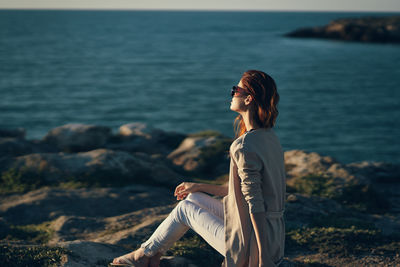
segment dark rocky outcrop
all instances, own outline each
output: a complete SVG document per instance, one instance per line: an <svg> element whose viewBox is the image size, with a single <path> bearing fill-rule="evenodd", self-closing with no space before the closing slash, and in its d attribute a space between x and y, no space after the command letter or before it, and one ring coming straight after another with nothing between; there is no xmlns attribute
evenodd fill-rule
<svg viewBox="0 0 400 267"><path fill-rule="evenodd" d="M373 17L351 18L344 18L331 21L328 25L324 26L307 28L301 28L287 34L285 36L292 37L315 38L322 38L364 42L385 43L400 43L400 16L390 16L386 17Z"/></svg>

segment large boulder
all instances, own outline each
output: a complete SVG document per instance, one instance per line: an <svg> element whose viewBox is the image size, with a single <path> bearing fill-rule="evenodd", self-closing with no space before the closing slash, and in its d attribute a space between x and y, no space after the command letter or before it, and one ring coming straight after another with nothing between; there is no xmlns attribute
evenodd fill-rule
<svg viewBox="0 0 400 267"><path fill-rule="evenodd" d="M396 214L400 214L400 182L400 166L395 164L374 162L358 162L346 164L340 163L328 156L323 156L313 152L308 152L300 150L285 151L285 164L287 175L287 184L289 190L298 190L306 192L310 194L317 194L321 196L328 196L333 197L345 203L351 203L363 206L371 212L376 212L381 213L388 212Z"/></svg>
<svg viewBox="0 0 400 267"><path fill-rule="evenodd" d="M310 175L315 175L328 176L334 178L334 182L340 187L346 183L355 181L354 173L350 172L348 168L343 164L337 161L333 158L329 156L323 156L315 152L309 152L301 150L292 150L284 152L284 156L287 179L288 185L292 185L297 180L296 178L302 177Z"/></svg>
<svg viewBox="0 0 400 267"><path fill-rule="evenodd" d="M35 149L33 144L30 142L26 140L18 138L12 137L2 137L4 138L0 138L0 158L5 157L11 157L23 155L33 153Z"/></svg>
<svg viewBox="0 0 400 267"><path fill-rule="evenodd" d="M35 153L44 153L48 152L51 153L58 152L58 150L52 146L41 142L38 140L27 140L19 138L13 137L0 137L0 158L8 158Z"/></svg>
<svg viewBox="0 0 400 267"><path fill-rule="evenodd" d="M192 134L183 140L179 147L170 153L167 157L169 159L176 165L183 167L187 171L193 172L197 174L218 176L227 173L229 170L229 147L232 141L231 139L218 133L207 133Z"/></svg>
<svg viewBox="0 0 400 267"><path fill-rule="evenodd" d="M393 184L400 183L400 165L393 164L384 162L375 162L363 161L361 162L357 162L346 164L346 168L351 172L356 174L359 180L360 180L364 183L372 183L389 184Z"/></svg>
<svg viewBox="0 0 400 267"><path fill-rule="evenodd" d="M54 146L61 151L66 152L74 152L87 151L103 147L111 136L111 128L103 126L93 125L89 125L77 123L72 123L57 127L49 131L44 137L42 141L46 143Z"/></svg>
<svg viewBox="0 0 400 267"><path fill-rule="evenodd" d="M315 152L309 152L301 150L292 150L288 151L285 151L284 155L286 172L288 179L310 175L327 175L331 177L342 179L345 182L355 182L363 184L386 183L400 183L400 165L382 162L370 162L366 161L343 164L337 161L333 158L329 156L323 156Z"/></svg>
<svg viewBox="0 0 400 267"><path fill-rule="evenodd" d="M49 185L72 181L85 183L89 185L110 185L140 183L146 183L162 185L175 185L181 181L180 175L175 172L168 166L166 162L158 158L154 158L143 153L137 153L131 154L121 151L116 151L105 149L98 149L87 152L69 153L60 152L58 153L37 153L16 157L7 161L1 167L1 172L15 172L15 175L21 175L21 181L29 181L38 183L44 185Z"/></svg>
<svg viewBox="0 0 400 267"><path fill-rule="evenodd" d="M322 156L315 152L308 152L301 150L292 150L284 152L284 157L287 174L290 177L304 176L304 175L320 173L325 172L334 164L338 163L336 160L329 156Z"/></svg>
<svg viewBox="0 0 400 267"><path fill-rule="evenodd" d="M178 146L181 141L185 138L184 134L173 132L166 132L160 129L153 128L153 127L143 123L131 123L120 126L118 133L112 137L105 147L115 150L120 150L132 152L143 152L149 154L160 154L165 155L169 153Z"/></svg>
<svg viewBox="0 0 400 267"><path fill-rule="evenodd" d="M0 129L0 159L2 158L13 157L32 153L43 152L51 152L56 150L51 147L41 144L35 140L36 141L30 141L25 139L26 131L24 128L17 128L15 129Z"/></svg>
<svg viewBox="0 0 400 267"><path fill-rule="evenodd" d="M0 138L5 137L12 137L22 139L24 139L26 135L26 130L23 128L19 127L19 128L10 129L0 128Z"/></svg>

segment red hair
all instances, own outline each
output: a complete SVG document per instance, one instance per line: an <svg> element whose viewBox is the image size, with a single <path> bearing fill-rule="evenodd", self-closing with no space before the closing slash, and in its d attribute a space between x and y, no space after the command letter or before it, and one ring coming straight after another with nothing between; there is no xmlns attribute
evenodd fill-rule
<svg viewBox="0 0 400 267"><path fill-rule="evenodd" d="M252 120L262 128L270 128L274 127L278 113L277 105L279 101L279 93L278 95L276 84L272 77L262 71L252 70L247 70L242 76L241 81L246 92L253 97L254 109ZM235 138L236 138L242 135L247 131L242 117L240 114L234 119Z"/></svg>

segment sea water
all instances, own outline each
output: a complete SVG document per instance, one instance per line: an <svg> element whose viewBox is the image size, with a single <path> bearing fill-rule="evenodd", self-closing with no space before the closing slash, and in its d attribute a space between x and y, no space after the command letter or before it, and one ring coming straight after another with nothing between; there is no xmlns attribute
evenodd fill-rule
<svg viewBox="0 0 400 267"><path fill-rule="evenodd" d="M275 79L280 96L279 115L275 129L285 150L300 149L332 156L341 162L374 161L400 162L400 104L400 44L371 44L328 40L287 38L284 34L300 27L323 25L336 18L372 15L390 15L379 13L276 12L214 12L172 11L88 11L0 10L0 128L26 128L28 139L40 139L52 128L69 123L83 123L110 126L115 133L121 125L132 122L143 122L162 130L189 133L213 129L233 138L233 120L237 114L229 109L231 87L237 84L243 72L250 69L263 70Z"/></svg>

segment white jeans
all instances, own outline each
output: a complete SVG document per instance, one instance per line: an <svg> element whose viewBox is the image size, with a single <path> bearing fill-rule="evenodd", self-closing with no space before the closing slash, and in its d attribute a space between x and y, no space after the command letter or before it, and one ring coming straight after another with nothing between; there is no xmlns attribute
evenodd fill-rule
<svg viewBox="0 0 400 267"><path fill-rule="evenodd" d="M210 245L215 249L223 256L225 256L225 245L224 218L223 206L222 201L214 198L204 193L198 192L190 193L185 199L180 201L177 206L173 209L166 219L161 223L149 239L140 245L144 250L145 255L152 256L159 252L165 252L178 240L182 237L189 228L193 229L198 234Z"/></svg>

